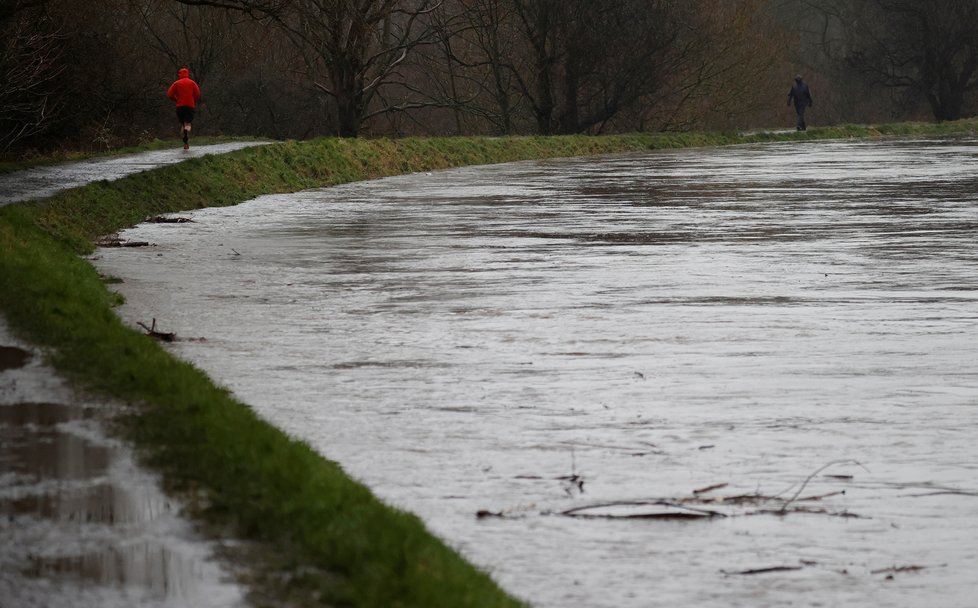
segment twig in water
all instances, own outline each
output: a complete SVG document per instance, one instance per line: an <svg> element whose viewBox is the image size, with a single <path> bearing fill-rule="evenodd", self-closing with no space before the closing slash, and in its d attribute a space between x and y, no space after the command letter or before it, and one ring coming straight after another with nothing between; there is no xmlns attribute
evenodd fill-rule
<svg viewBox="0 0 978 608"><path fill-rule="evenodd" d="M720 483L716 484L693 490L692 494L697 495L702 494L727 487L730 484L726 483Z"/></svg>
<svg viewBox="0 0 978 608"><path fill-rule="evenodd" d="M563 481L568 482L568 484L564 489L568 495L572 495L572 491L576 487L577 491L583 494L584 492L583 488L584 482L583 478L576 473L576 453L573 447L571 448L572 464L571 476L563 476L557 478Z"/></svg>
<svg viewBox="0 0 978 608"><path fill-rule="evenodd" d="M841 464L854 464L862 467L862 465L857 461L850 459L840 460L830 462L824 465L809 475L800 486L793 496L784 503L780 509L780 513L785 513L790 505L797 499L811 480L820 473L829 467Z"/></svg>
<svg viewBox="0 0 978 608"><path fill-rule="evenodd" d="M557 513L559 515L570 517L594 519L696 519L722 517L727 517L723 513L716 511L694 507L669 501L655 500L651 501L622 501L579 506ZM612 507L642 507L645 506L656 506L665 507L674 510L666 512L625 514L621 515L587 513L590 511Z"/></svg>
<svg viewBox="0 0 978 608"><path fill-rule="evenodd" d="M147 218L145 221L149 223L186 223L194 221L189 218L185 217L173 216L166 216L160 215L153 217Z"/></svg>
<svg viewBox="0 0 978 608"><path fill-rule="evenodd" d="M137 324L147 331L147 335L160 340L170 342L175 341L175 333L169 332L160 332L156 330L156 319L152 318L152 327L147 327L143 322L137 322Z"/></svg>
<svg viewBox="0 0 978 608"><path fill-rule="evenodd" d="M773 567L768 567L760 568L729 572L721 570L722 573L728 575L751 575L767 573L802 570L802 566L775 566Z"/></svg>
<svg viewBox="0 0 978 608"><path fill-rule="evenodd" d="M891 575L897 573L915 572L920 571L926 568L925 566L915 565L907 565L905 566L894 566L887 568L872 570L869 573L874 575L879 574L886 573Z"/></svg>

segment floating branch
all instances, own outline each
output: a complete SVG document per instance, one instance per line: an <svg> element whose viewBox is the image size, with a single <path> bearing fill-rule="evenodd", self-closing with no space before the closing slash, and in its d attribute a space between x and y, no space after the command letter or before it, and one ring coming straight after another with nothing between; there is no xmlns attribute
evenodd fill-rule
<svg viewBox="0 0 978 608"><path fill-rule="evenodd" d="M781 511L785 512L788 508L800 495L811 480L816 476L826 469L839 464L854 464L858 466L863 466L857 461L849 459L847 460L839 460L830 462L824 465L809 475L802 483L798 489L781 507Z"/></svg>
<svg viewBox="0 0 978 608"><path fill-rule="evenodd" d="M762 515L813 514L847 518L865 518L861 515L847 511L805 505L846 494L845 490L802 496L805 489L812 479L831 466L842 463L860 463L850 460L830 462L806 477L789 498L781 497L788 491L795 490L794 485L777 495L767 495L757 492L745 494L724 495L714 493L730 485L724 482L709 485L694 489L690 495L674 498L656 498L607 502L584 505L561 511L541 511L539 515L556 515L584 519L625 519L682 520L719 518ZM567 485L565 490L576 487L583 492L583 481L572 462L572 475L549 478L536 475L516 475L517 479L556 479ZM505 511L478 510L477 517L510 517ZM715 510L722 506L724 511Z"/></svg>
<svg viewBox="0 0 978 608"><path fill-rule="evenodd" d="M125 241L116 235L110 235L96 242L96 245L100 247L146 247L150 246L150 242L140 241Z"/></svg>
<svg viewBox="0 0 978 608"><path fill-rule="evenodd" d="M915 565L908 565L904 566L893 566L888 568L873 570L869 572L873 575L887 573L891 578L893 574L900 573L917 572L925 569L925 566Z"/></svg>
<svg viewBox="0 0 978 608"><path fill-rule="evenodd" d="M495 512L487 510L479 510L476 514L477 519L491 518L505 518L506 516L501 512Z"/></svg>
<svg viewBox="0 0 978 608"><path fill-rule="evenodd" d="M162 332L156 331L156 319L153 318L151 327L148 327L140 321L136 323L145 330L149 336L163 341L170 342L174 341L176 337L175 333Z"/></svg>
<svg viewBox="0 0 978 608"><path fill-rule="evenodd" d="M707 493L720 489L727 487L730 484L726 483L720 483L693 490L693 494L696 495Z"/></svg>
<svg viewBox="0 0 978 608"><path fill-rule="evenodd" d="M767 567L759 568L728 572L721 569L721 573L728 575L752 575L769 573L801 570L802 566L775 566L771 567Z"/></svg>
<svg viewBox="0 0 978 608"><path fill-rule="evenodd" d="M696 519L720 517L726 517L726 515L717 511L693 507L675 502L657 500L655 501L626 501L594 504L577 507L557 513L559 515L570 517L597 519ZM596 510L614 508L627 508L630 507L664 507L670 510L665 511L626 513L619 514L611 513L588 513Z"/></svg>
<svg viewBox="0 0 978 608"><path fill-rule="evenodd" d="M185 217L169 216L155 216L155 217L146 218L145 222L150 223L184 223L193 222L193 220L189 218Z"/></svg>
<svg viewBox="0 0 978 608"><path fill-rule="evenodd" d="M866 519L866 517L847 511L832 511L825 509L820 509L801 507L796 506L787 511L780 509L762 509L744 514L747 515L775 515L782 516L790 513L811 514L826 515L836 517L860 519Z"/></svg>

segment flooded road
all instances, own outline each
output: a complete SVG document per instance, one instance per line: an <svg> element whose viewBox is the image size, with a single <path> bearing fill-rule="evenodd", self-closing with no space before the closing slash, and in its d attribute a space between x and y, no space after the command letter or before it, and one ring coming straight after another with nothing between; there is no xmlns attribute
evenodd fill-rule
<svg viewBox="0 0 978 608"><path fill-rule="evenodd" d="M971 606L978 588L978 369L978 151L973 140L777 144L480 167L386 179L193 212L193 223L142 225L121 235L153 247L99 250L95 263L102 273L123 278L124 318L178 333L173 352L195 363L274 423L338 462L389 503L411 511L516 595L539 607L756 606Z"/></svg>

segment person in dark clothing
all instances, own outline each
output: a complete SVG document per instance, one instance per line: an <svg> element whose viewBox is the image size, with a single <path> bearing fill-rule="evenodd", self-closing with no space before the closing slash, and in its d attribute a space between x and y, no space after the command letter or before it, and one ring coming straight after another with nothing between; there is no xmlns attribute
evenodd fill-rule
<svg viewBox="0 0 978 608"><path fill-rule="evenodd" d="M167 96L176 103L176 113L181 125L181 135L185 150L190 148L188 140L191 129L197 103L201 96L200 87L189 76L189 71L186 67L178 70L178 79L168 89Z"/></svg>
<svg viewBox="0 0 978 608"><path fill-rule="evenodd" d="M797 123L796 127L798 131L805 131L807 127L805 120L805 110L813 105L813 98L809 86L803 80L801 75L796 75L794 79L794 84L791 88L788 94L788 105L794 104L797 116Z"/></svg>

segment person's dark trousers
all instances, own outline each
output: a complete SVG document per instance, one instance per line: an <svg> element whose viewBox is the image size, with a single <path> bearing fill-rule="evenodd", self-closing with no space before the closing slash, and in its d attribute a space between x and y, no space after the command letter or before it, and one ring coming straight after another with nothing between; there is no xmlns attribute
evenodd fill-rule
<svg viewBox="0 0 978 608"><path fill-rule="evenodd" d="M807 107L803 105L796 105L797 121L796 127L798 131L805 131L807 128L805 121L805 114Z"/></svg>

